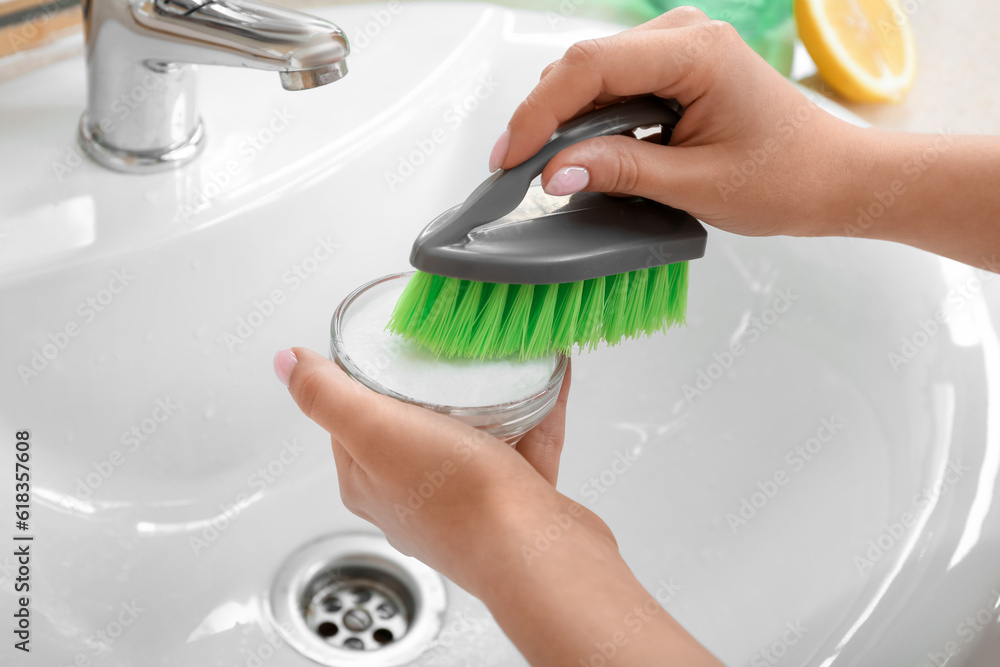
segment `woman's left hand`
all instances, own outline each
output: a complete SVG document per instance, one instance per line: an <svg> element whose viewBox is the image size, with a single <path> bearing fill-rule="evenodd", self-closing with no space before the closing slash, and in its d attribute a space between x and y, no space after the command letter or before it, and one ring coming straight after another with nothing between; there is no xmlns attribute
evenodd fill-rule
<svg viewBox="0 0 1000 667"><path fill-rule="evenodd" d="M348 377L335 363L305 348L280 351L275 358L276 371L304 413L329 432L338 473L342 500L348 509L379 527L394 547L431 565L474 594L490 576L492 560L506 555L510 544L518 542L512 532L532 523L532 518L565 511L572 502L555 489L563 438L570 373L568 369L558 400L551 413L514 448L453 418L381 395ZM604 524L592 514L593 520L614 541ZM470 554L470 545L481 553Z"/></svg>
<svg viewBox="0 0 1000 667"><path fill-rule="evenodd" d="M394 547L425 562L486 603L497 622L531 664L558 667L591 664L600 642L615 641L616 665L717 665L721 664L664 611L636 579L622 559L611 531L596 515L554 489L563 441L569 370L554 410L514 448L453 418L377 394L348 377L336 364L306 349L296 348L276 354L275 370L305 414L329 431L345 507L381 528ZM637 610L646 615L638 633L619 642ZM601 605L593 605L594 591L599 591Z"/></svg>

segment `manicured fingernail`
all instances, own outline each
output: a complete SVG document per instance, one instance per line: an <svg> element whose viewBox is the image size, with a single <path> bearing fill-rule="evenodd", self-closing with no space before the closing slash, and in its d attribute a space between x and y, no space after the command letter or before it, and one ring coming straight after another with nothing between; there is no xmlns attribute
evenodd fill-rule
<svg viewBox="0 0 1000 667"><path fill-rule="evenodd" d="M284 349L275 354L273 361L273 366L278 379L287 387L289 384L291 373L298 361L297 357L291 349Z"/></svg>
<svg viewBox="0 0 1000 667"><path fill-rule="evenodd" d="M510 141L510 130L508 129L502 133L496 142L491 152L489 160L489 170L493 172L501 168L502 163L508 153Z"/></svg>
<svg viewBox="0 0 1000 667"><path fill-rule="evenodd" d="M570 167L565 167L557 171L544 187L544 191L549 194L555 196L560 196L569 195L583 190L589 182L589 173L585 167L572 166Z"/></svg>

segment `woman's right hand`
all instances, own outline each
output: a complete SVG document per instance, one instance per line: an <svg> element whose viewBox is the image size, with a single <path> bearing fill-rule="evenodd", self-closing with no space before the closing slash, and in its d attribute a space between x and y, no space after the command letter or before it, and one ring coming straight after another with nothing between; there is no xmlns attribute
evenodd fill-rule
<svg viewBox="0 0 1000 667"><path fill-rule="evenodd" d="M685 210L714 226L745 235L816 235L830 215L831 172L849 176L859 159L856 134L864 132L821 110L749 48L729 23L709 20L698 8L682 7L620 34L574 44L562 58L545 69L537 86L518 108L492 154L490 168L511 168L536 153L558 126L589 109L625 98L649 94L676 99L686 108L668 147L623 136L600 137L575 144L553 157L541 176L546 191L557 196L583 190L639 195Z"/></svg>
<svg viewBox="0 0 1000 667"><path fill-rule="evenodd" d="M901 242L994 272L1000 270L1000 189L1000 137L976 135L910 134L855 127L820 109L749 48L730 24L710 20L697 8L680 7L642 25L613 36L578 43L543 71L540 82L519 107L491 153L490 169L514 167L538 151L560 124L597 106L644 94L676 99L686 108L667 146L623 136L601 137L580 142L556 154L542 173L543 186L550 194L563 195L582 190L640 195L686 211L710 225L742 235L857 236Z"/></svg>

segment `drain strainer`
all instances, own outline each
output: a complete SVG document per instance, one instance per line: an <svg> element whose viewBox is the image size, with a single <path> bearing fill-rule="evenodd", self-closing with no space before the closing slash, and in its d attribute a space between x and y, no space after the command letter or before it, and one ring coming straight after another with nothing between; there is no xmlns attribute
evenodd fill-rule
<svg viewBox="0 0 1000 667"><path fill-rule="evenodd" d="M441 628L446 607L445 585L439 575L415 559L401 555L380 535L352 533L329 536L308 544L296 552L281 566L271 590L270 611L278 630L290 646L320 664L341 667L372 665L391 667L412 662L428 647Z"/></svg>
<svg viewBox="0 0 1000 667"><path fill-rule="evenodd" d="M385 577L373 578L368 570L355 568L340 568L328 585L320 584L305 608L306 625L330 644L354 650L370 650L377 649L405 637L408 633L414 613L412 596L395 585L400 583Z"/></svg>

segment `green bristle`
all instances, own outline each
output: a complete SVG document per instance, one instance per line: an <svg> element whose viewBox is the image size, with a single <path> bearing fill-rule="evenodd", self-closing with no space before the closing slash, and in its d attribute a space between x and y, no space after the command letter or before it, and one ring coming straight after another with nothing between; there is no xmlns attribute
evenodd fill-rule
<svg viewBox="0 0 1000 667"><path fill-rule="evenodd" d="M667 323L669 325L686 323L686 312L688 285L688 262L684 261L669 265L670 275L670 296L669 305L666 312L669 313Z"/></svg>
<svg viewBox="0 0 1000 667"><path fill-rule="evenodd" d="M395 333L417 340L438 355L481 359L515 356L523 359L558 351L569 355L574 347L593 349L603 340L614 346L625 338L647 335L685 321L688 284L688 261L571 283L548 285L512 285L466 281L416 272L399 298L387 328Z"/></svg>
<svg viewBox="0 0 1000 667"><path fill-rule="evenodd" d="M387 328L398 333L414 331L422 321L424 311L433 301L430 296L431 286L437 277L430 274L417 271L408 281L393 311Z"/></svg>
<svg viewBox="0 0 1000 667"><path fill-rule="evenodd" d="M590 349L594 349L600 340L602 319L604 311L605 285L605 277L585 280L580 315L580 324L577 334L577 341L582 349L585 345Z"/></svg>
<svg viewBox="0 0 1000 667"><path fill-rule="evenodd" d="M553 336L553 348L568 353L577 341L578 326L584 288L584 282L558 284L558 294L556 298L555 322Z"/></svg>
<svg viewBox="0 0 1000 667"><path fill-rule="evenodd" d="M648 270L638 270L630 273L629 286L625 312L625 331L627 337L635 337L644 332L644 320L648 283Z"/></svg>
<svg viewBox="0 0 1000 667"><path fill-rule="evenodd" d="M424 308L418 313L422 327L426 323L427 319L439 305L438 299L441 294L444 287L451 279L441 276L433 275L427 289L427 297L428 301L424 304Z"/></svg>
<svg viewBox="0 0 1000 667"><path fill-rule="evenodd" d="M535 286L529 327L528 340L520 355L523 359L543 354L551 349L555 319L555 315L559 285L539 285Z"/></svg>
<svg viewBox="0 0 1000 667"><path fill-rule="evenodd" d="M657 332L662 317L662 313L657 312L669 285L669 274L664 275L660 270L664 267L657 266L649 269L649 280L646 286L646 300L643 306L642 325L643 330L649 333Z"/></svg>
<svg viewBox="0 0 1000 667"><path fill-rule="evenodd" d="M661 330L663 326L664 315L667 311L669 304L669 272L667 266L658 266L649 270L650 274L646 300L643 326L644 330L651 333Z"/></svg>
<svg viewBox="0 0 1000 667"><path fill-rule="evenodd" d="M495 349L501 333L501 325L505 310L508 286L504 284L485 283L484 288L484 294L480 313L475 326L471 341L467 349L468 353L461 355L475 358L489 358L497 355Z"/></svg>
<svg viewBox="0 0 1000 667"><path fill-rule="evenodd" d="M463 281L464 290L460 296L460 300L452 318L451 325L442 341L445 356L460 356L464 354L471 341L475 324L479 315L484 284L476 281Z"/></svg>
<svg viewBox="0 0 1000 667"><path fill-rule="evenodd" d="M627 306L629 275L628 273L609 276L606 282L606 297L603 318L603 325L602 338L607 341L609 345L615 345L619 343L625 333L626 324L625 317L625 311Z"/></svg>
<svg viewBox="0 0 1000 667"><path fill-rule="evenodd" d="M446 335L451 326L462 281L456 279L446 278L441 281L432 305L428 308L427 312L420 325L420 335L422 339L437 342L431 349L438 355L446 349Z"/></svg>
<svg viewBox="0 0 1000 667"><path fill-rule="evenodd" d="M508 293L507 299L509 306L504 316L502 333L498 350L500 356L517 355L525 348L533 298L534 285L516 285L509 288L514 294Z"/></svg>

